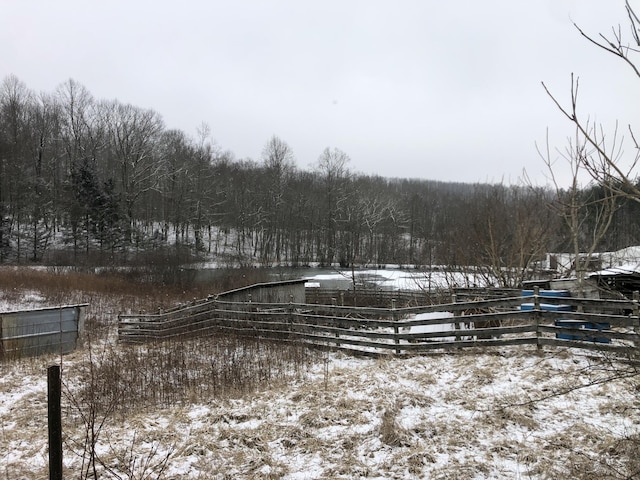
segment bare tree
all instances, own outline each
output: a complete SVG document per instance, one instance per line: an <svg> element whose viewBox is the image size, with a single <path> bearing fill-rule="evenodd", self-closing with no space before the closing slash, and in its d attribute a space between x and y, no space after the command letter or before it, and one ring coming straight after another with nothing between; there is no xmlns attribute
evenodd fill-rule
<svg viewBox="0 0 640 480"><path fill-rule="evenodd" d="M263 191L264 195L263 202L264 209L261 216L261 252L260 257L263 262L269 262L272 257L279 262L283 254L284 230L285 226L284 211L284 201L288 182L294 170L294 154L289 145L274 134L267 142L262 153L262 158L265 171Z"/></svg>
<svg viewBox="0 0 640 480"><path fill-rule="evenodd" d="M554 199L548 205L562 219L569 232L574 261L573 266L578 284L578 290L583 293L584 280L595 253L612 225L618 205L620 194L618 188L611 183L615 177L611 173L611 166L605 163L601 167L607 171L606 183L600 183L603 187L601 196L595 196L593 190L582 188L579 182L581 174L585 170L593 149L584 139L580 131L576 128L575 139L568 139L568 145L564 151L555 151L569 168L571 184L566 190L562 188L558 179L557 168L557 159L552 158L548 138L545 151L537 150L545 164L555 191Z"/></svg>
<svg viewBox="0 0 640 480"><path fill-rule="evenodd" d="M27 171L30 166L29 138L31 130L30 125L30 112L33 101L33 93L14 75L7 76L0 86L0 259L4 258L4 253L11 241L15 239L17 259L20 260L22 252L22 224L28 221L29 197L29 172Z"/></svg>
<svg viewBox="0 0 640 480"><path fill-rule="evenodd" d="M562 114L576 128L575 140L571 143L566 156L573 170L573 185L569 195L570 201L562 209L574 237L574 247L577 253L579 247L575 232L579 229L581 221L581 202L572 197L571 192L575 193L576 171L582 167L605 193L602 200L598 200L595 211L599 221L593 229L590 252L609 229L616 209L617 200L624 198L640 203L640 187L637 181L636 168L640 159L640 148L631 124L627 128L632 141L633 151L629 157L625 156L623 147L624 139L619 133L617 121L612 132L607 135L603 126L595 123L578 111L579 97L579 79L571 74L570 105L565 105L542 83L544 90ZM612 28L611 33L592 36L586 33L574 22L575 27L583 38L596 47L617 58L630 67L633 75L640 80L640 70L637 64L637 56L640 52L640 20L627 0L625 6L632 40L627 40L620 26ZM590 376L595 372L614 372L609 376L600 381L604 382L621 375L631 378L637 377L638 342L629 351L629 357L632 370L629 374L624 374L625 366L605 356L596 357L596 364L586 367ZM637 458L640 451L638 436L634 434L625 437L624 441L630 457ZM632 464L632 468L613 472L612 478L634 478L638 476L637 466ZM579 258L576 258L576 270L580 281L582 267ZM552 166L548 161L549 170L553 171Z"/></svg>
<svg viewBox="0 0 640 480"><path fill-rule="evenodd" d="M472 255L468 265L475 265L472 271L490 285L496 283L502 287L517 288L532 275L535 262L543 258L549 244L549 234L552 228L552 221L549 215L545 215L545 205L548 200L544 189L536 189L517 186L508 187L501 185L478 185L476 193L469 208L471 219L471 230L473 237L468 245L462 247Z"/></svg>
<svg viewBox="0 0 640 480"><path fill-rule="evenodd" d="M162 173L161 163L157 158L156 146L164 127L162 118L157 112L114 101L107 105L108 113L108 126L110 150L116 161L118 167L119 181L128 220L127 239L131 240L136 214L135 208L139 198L153 190L157 189Z"/></svg>
<svg viewBox="0 0 640 480"><path fill-rule="evenodd" d="M70 78L57 88L55 95L60 111L60 139L64 146L66 158L66 171L71 172L75 163L84 158L88 158L95 163L106 143L103 135L104 129L101 124L103 117L97 108L98 106L91 93L82 85Z"/></svg>
<svg viewBox="0 0 640 480"><path fill-rule="evenodd" d="M640 158L640 146L630 124L628 128L634 150L634 154L628 159L624 159L623 143L624 139L619 133L617 123L611 135L607 136L604 127L595 123L587 116L582 115L578 112L579 90L579 79L571 74L570 105L564 105L548 88L543 81L542 85L548 95L560 111L575 127L579 137L574 146L588 146L577 159L594 181L618 195L640 202L640 187L637 182L636 167ZM633 74L640 79L640 72L636 57L640 52L640 20L627 0L625 6L632 40L627 40L620 26L612 28L611 34L607 35L601 33L597 36L592 36L586 33L574 22L575 27L583 38L593 45L621 60L631 68Z"/></svg>
<svg viewBox="0 0 640 480"><path fill-rule="evenodd" d="M58 139L60 134L59 109L57 104L52 96L42 94L34 97L29 110L29 132L30 164L23 170L23 174L29 173L28 179L29 187L29 209L31 253L31 261L37 261L41 260L55 230L56 213L60 213L60 207L63 173L59 168L61 152Z"/></svg>
<svg viewBox="0 0 640 480"><path fill-rule="evenodd" d="M321 251L320 256L323 263L332 264L336 256L339 215L348 197L347 185L351 175L348 166L350 159L346 153L336 148L332 149L326 148L318 159L317 170L321 178L324 200L322 205L323 217L321 221Z"/></svg>

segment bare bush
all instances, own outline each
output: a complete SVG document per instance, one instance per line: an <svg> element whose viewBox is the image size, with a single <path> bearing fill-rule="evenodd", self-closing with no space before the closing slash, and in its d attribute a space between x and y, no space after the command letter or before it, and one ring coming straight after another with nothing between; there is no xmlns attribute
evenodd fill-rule
<svg viewBox="0 0 640 480"><path fill-rule="evenodd" d="M78 370L77 389L72 392L75 397L89 399L99 412L108 413L112 410L123 413L136 409L158 406L169 406L194 399L225 398L244 395L254 391L258 388L272 385L302 374L315 357L312 351L301 345L270 342L263 340L225 335L216 337L178 340L132 346L121 346L117 349L106 349L98 356L89 356L89 364Z"/></svg>

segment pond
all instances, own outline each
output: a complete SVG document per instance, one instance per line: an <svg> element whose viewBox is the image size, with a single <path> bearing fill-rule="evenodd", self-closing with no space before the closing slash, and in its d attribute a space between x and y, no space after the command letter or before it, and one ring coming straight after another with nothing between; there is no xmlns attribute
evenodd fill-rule
<svg viewBox="0 0 640 480"><path fill-rule="evenodd" d="M268 274L270 281L279 281L299 279L306 279L315 286L323 289L346 290L353 288L354 279L358 288L377 289L389 291L400 290L431 290L445 288L452 286L486 286L486 281L476 275L442 270L430 270L404 269L396 267L373 269L368 268L348 269L313 267L269 267ZM205 281L213 279L218 275L228 275L229 271L225 269L205 268L197 269L197 281Z"/></svg>

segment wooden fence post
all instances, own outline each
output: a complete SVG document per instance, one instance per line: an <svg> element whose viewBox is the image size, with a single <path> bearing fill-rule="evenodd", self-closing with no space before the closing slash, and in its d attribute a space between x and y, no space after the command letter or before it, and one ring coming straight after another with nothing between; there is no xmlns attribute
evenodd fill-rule
<svg viewBox="0 0 640 480"><path fill-rule="evenodd" d="M288 327L289 332L293 331L293 323L294 319L293 314L293 304L294 296L290 294L290 299L288 307L288 317L289 329ZM290 332L290 337L291 335L292 334Z"/></svg>
<svg viewBox="0 0 640 480"><path fill-rule="evenodd" d="M541 333L540 329L541 309L539 293L539 286L534 286L534 314L536 330L536 337L537 341L536 342L537 349L539 352L542 348L540 341Z"/></svg>
<svg viewBox="0 0 640 480"><path fill-rule="evenodd" d="M636 318L637 323L640 316L640 291L634 291L632 296L633 306L633 314ZM634 327L634 331L636 335L640 335L640 324L636 323ZM635 344L636 346L640 345L640 342L636 341Z"/></svg>
<svg viewBox="0 0 640 480"><path fill-rule="evenodd" d="M48 392L48 428L49 450L49 480L62 480L63 457L62 446L61 402L61 386L60 365L50 365L47 370Z"/></svg>
<svg viewBox="0 0 640 480"><path fill-rule="evenodd" d="M398 338L399 332L399 328L397 324L398 318L397 320L396 307L396 300L394 297L391 301L391 310L392 320L394 323L394 331L396 348L395 351L396 355L401 353L400 347L399 349L400 339Z"/></svg>
<svg viewBox="0 0 640 480"><path fill-rule="evenodd" d="M252 321L253 320L252 315L252 310L253 310L251 305L252 301L252 294L249 293L247 297L247 304L243 307L244 313L244 321L248 323ZM255 336L257 336L255 332L256 331L252 332ZM252 329L255 330L255 326L253 326Z"/></svg>
<svg viewBox="0 0 640 480"><path fill-rule="evenodd" d="M458 342L461 340L461 331L460 333L461 328L459 320L460 319L456 318L461 316L461 312L457 309L454 313L454 325L455 337L455 341ZM457 302L457 296L454 292L451 296L451 303L454 304Z"/></svg>
<svg viewBox="0 0 640 480"><path fill-rule="evenodd" d="M332 297L331 300L331 305L334 307L338 306L337 305L337 301L335 297ZM336 341L335 343L336 347L338 347L339 348L341 344L339 341ZM340 333L336 331L335 336L335 338L339 338L340 337ZM340 328L340 325L336 325L335 322L332 324L337 326L336 327L336 328ZM333 309L332 311L332 315L335 315L335 311Z"/></svg>

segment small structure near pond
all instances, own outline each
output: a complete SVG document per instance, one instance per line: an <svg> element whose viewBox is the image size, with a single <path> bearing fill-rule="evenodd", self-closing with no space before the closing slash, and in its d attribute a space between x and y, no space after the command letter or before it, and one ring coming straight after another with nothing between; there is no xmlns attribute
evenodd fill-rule
<svg viewBox="0 0 640 480"><path fill-rule="evenodd" d="M217 299L229 302L245 302L268 303L286 303L290 302L297 303L305 303L305 279L291 280L256 284L221 293L217 295Z"/></svg>

